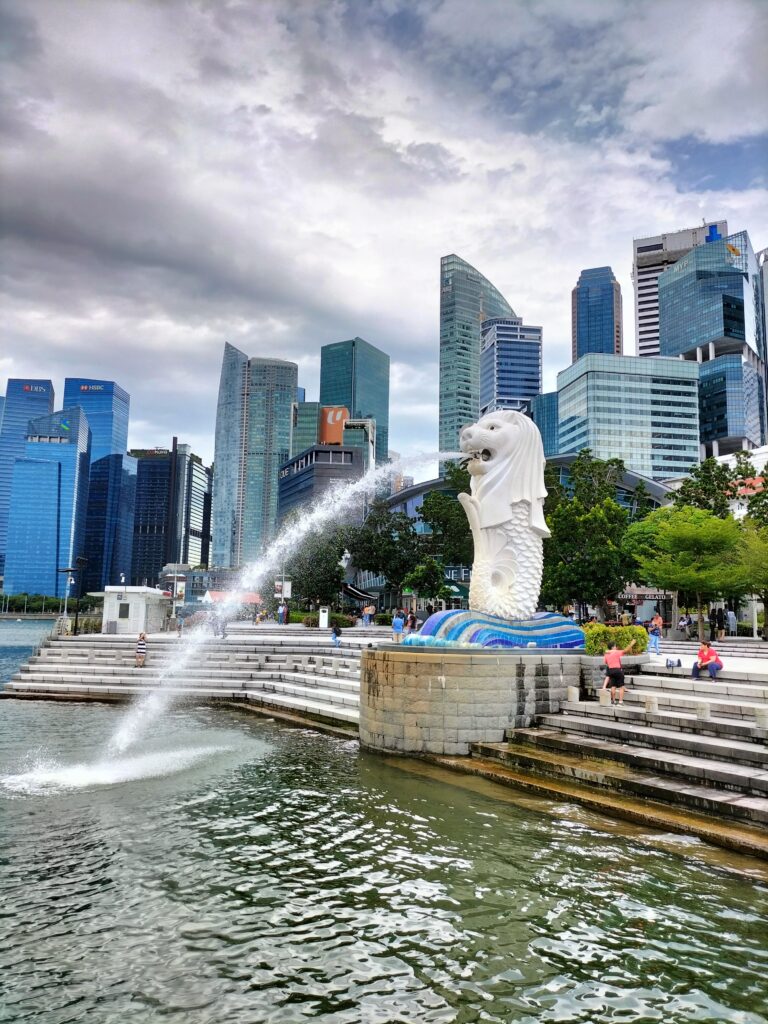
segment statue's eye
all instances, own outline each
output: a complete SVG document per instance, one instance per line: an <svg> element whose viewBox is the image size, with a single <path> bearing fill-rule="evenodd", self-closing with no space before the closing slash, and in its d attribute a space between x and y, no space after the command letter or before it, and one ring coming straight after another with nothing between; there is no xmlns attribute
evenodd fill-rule
<svg viewBox="0 0 768 1024"><path fill-rule="evenodd" d="M496 426L494 425L489 425L489 429L491 430L495 430L496 428Z"/></svg>

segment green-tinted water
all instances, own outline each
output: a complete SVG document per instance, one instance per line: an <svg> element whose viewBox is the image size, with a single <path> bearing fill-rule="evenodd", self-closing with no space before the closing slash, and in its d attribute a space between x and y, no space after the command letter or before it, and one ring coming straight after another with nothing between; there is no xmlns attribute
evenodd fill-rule
<svg viewBox="0 0 768 1024"><path fill-rule="evenodd" d="M354 744L219 711L189 709L166 716L138 751L96 769L71 766L96 761L122 711L114 707L0 702L0 806L3 867L0 921L0 1020L40 1024L177 1021L186 1024L322 1021L337 1024L452 1022L763 1022L768 1001L768 891L760 879L663 851L636 829L616 828L573 807L521 802L477 780L462 786L361 755Z"/></svg>

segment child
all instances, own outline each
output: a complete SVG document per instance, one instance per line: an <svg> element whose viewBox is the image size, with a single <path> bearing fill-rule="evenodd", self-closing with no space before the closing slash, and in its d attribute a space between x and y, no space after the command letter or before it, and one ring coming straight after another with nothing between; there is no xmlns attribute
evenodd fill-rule
<svg viewBox="0 0 768 1024"><path fill-rule="evenodd" d="M135 665L138 669L144 667L147 649L146 633L142 632L139 635L136 646L136 656Z"/></svg>
<svg viewBox="0 0 768 1024"><path fill-rule="evenodd" d="M404 626L404 618L400 611L396 610L395 614L392 620L392 636L393 642L398 643L402 642Z"/></svg>

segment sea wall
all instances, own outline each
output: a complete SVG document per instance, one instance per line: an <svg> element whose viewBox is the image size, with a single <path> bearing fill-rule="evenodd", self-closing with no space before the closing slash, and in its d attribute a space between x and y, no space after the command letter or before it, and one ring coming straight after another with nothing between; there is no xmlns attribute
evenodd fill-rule
<svg viewBox="0 0 768 1024"><path fill-rule="evenodd" d="M579 688L581 679L581 655L577 652L534 652L493 650L460 652L436 649L390 646L364 651L361 666L360 709L360 742L367 749L415 754L467 755L472 742L502 742L507 730L531 726L536 715L558 711L570 685Z"/></svg>

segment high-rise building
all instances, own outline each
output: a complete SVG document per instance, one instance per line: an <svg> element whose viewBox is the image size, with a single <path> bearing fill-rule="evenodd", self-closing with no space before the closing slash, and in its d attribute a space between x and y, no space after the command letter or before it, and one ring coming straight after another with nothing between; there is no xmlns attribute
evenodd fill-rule
<svg viewBox="0 0 768 1024"><path fill-rule="evenodd" d="M290 458L292 405L296 397L298 366L294 363L274 359L250 358L227 342L224 352L218 398L216 423L212 518L212 563L219 568L237 568L257 558L276 531L279 467Z"/></svg>
<svg viewBox="0 0 768 1024"><path fill-rule="evenodd" d="M636 353L640 356L660 355L659 336L659 308L658 285L659 276L695 247L720 239L728 234L727 221L710 222L702 226L634 240L632 277L634 288Z"/></svg>
<svg viewBox="0 0 768 1024"><path fill-rule="evenodd" d="M127 450L130 398L127 392L115 382L88 378L64 378L64 408L80 406L85 412L92 434L91 464L108 455L125 454Z"/></svg>
<svg viewBox="0 0 768 1024"><path fill-rule="evenodd" d="M558 391L539 394L531 400L531 416L541 434L545 458L559 454L559 414Z"/></svg>
<svg viewBox="0 0 768 1024"><path fill-rule="evenodd" d="M89 503L86 530L86 556L88 561L84 576L85 590L101 590L106 586L128 581L131 572L136 471L136 461L126 454L129 422L130 396L117 382L88 378L65 378L64 403L67 408L78 406L86 413L92 436Z"/></svg>
<svg viewBox="0 0 768 1024"><path fill-rule="evenodd" d="M477 420L480 409L480 375L481 323L492 318L513 318L517 315L497 288L473 267L454 253L441 258L440 275L440 348L439 371L439 446L441 451L457 451L460 431L464 426Z"/></svg>
<svg viewBox="0 0 768 1024"><path fill-rule="evenodd" d="M364 473L363 452L360 448L344 445L324 445L316 444L285 463L280 469L279 492L279 517L281 521L291 512L313 503L332 487L359 479ZM344 521L361 523L364 515L365 498L362 494L357 502L350 502L339 512Z"/></svg>
<svg viewBox="0 0 768 1024"><path fill-rule="evenodd" d="M376 464L383 464L388 459L389 428L390 357L383 352L359 337L321 347L320 405L346 407L352 419L374 419L376 424Z"/></svg>
<svg viewBox="0 0 768 1024"><path fill-rule="evenodd" d="M76 559L84 554L90 459L90 431L86 417L80 407L29 420L24 453L14 461L7 534L7 549L4 584L6 594L33 593L64 597L67 591L69 575L59 570L76 566Z"/></svg>
<svg viewBox="0 0 768 1024"><path fill-rule="evenodd" d="M610 266L582 270L577 284L572 291L572 362L589 353L622 354L623 338L621 289Z"/></svg>
<svg viewBox="0 0 768 1024"><path fill-rule="evenodd" d="M290 457L293 458L301 452L318 442L319 432L319 421L321 406L319 402L296 401L292 406L292 423Z"/></svg>
<svg viewBox="0 0 768 1024"><path fill-rule="evenodd" d="M578 360L558 375L559 454L577 453L586 447L599 459L621 457L628 469L656 480L663 480L687 473L699 460L698 364L684 360L655 357L644 358L591 354Z"/></svg>
<svg viewBox="0 0 768 1024"><path fill-rule="evenodd" d="M131 450L137 461L136 493L131 580L134 585L155 584L164 566L169 564L198 566L208 564L211 527L211 470L203 466L201 459L192 453L190 446L178 443L174 436L171 448Z"/></svg>
<svg viewBox="0 0 768 1024"><path fill-rule="evenodd" d="M523 410L528 408L531 399L542 391L542 328L523 324L522 319L515 317L486 319L481 326L480 389L480 415L501 409Z"/></svg>
<svg viewBox="0 0 768 1024"><path fill-rule="evenodd" d="M658 282L661 354L697 363L699 371L701 440L704 455L721 455L761 446L766 440L766 347L761 271L745 230L695 247L661 275Z"/></svg>
<svg viewBox="0 0 768 1024"><path fill-rule="evenodd" d="M53 413L54 391L51 380L13 378L8 380L0 432L0 573L2 573L6 550L7 530L13 471L16 458L24 455L29 421L35 418Z"/></svg>

